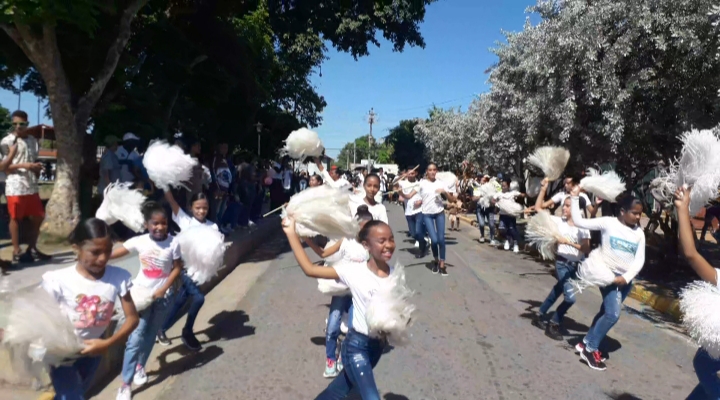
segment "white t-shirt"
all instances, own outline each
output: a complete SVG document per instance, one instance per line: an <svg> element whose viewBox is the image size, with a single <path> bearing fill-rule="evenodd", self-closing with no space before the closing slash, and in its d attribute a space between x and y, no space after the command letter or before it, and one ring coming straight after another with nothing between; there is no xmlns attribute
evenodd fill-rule
<svg viewBox="0 0 720 400"><path fill-rule="evenodd" d="M369 254L362 244L358 242L354 239L344 239L340 247L339 251L341 259L339 260L342 262L347 262L352 263L361 264L365 267L368 260Z"/></svg>
<svg viewBox="0 0 720 400"><path fill-rule="evenodd" d="M350 200L349 204L351 215L355 217L358 208L362 205L368 206L368 210L372 215L374 220L378 220L384 222L388 225L388 220L387 213L386 209L384 205L378 202L374 205L368 205L364 200L364 192L362 196L356 195L350 196Z"/></svg>
<svg viewBox="0 0 720 400"><path fill-rule="evenodd" d="M563 203L570 195L563 191L561 191L552 196L551 199L555 204L559 204L562 205ZM589 198L586 194L581 192L578 197L585 199L585 208L589 208L592 204Z"/></svg>
<svg viewBox="0 0 720 400"><path fill-rule="evenodd" d="M366 319L366 313L367 307L374 294L378 291L386 278L379 277L369 270L366 262L364 267L360 267L353 263L348 263L340 262L333 266L338 274L340 282L344 283L351 290L353 305L353 314L352 325L353 329L359 333L367 335L369 332ZM391 274L394 267L391 267Z"/></svg>
<svg viewBox="0 0 720 400"><path fill-rule="evenodd" d="M351 190L352 186L344 177L340 177L337 181L333 180L329 173L324 169L323 169L321 173L323 180L323 182L331 187L342 190Z"/></svg>
<svg viewBox="0 0 720 400"><path fill-rule="evenodd" d="M195 226L202 226L202 225L210 227L216 230L219 230L216 224L211 221L207 220L203 223L195 218L190 216L183 210L179 209L177 214L172 215L173 220L178 226L181 230L185 230ZM197 276L198 272L194 265L185 265L186 275L191 278L193 281L198 282Z"/></svg>
<svg viewBox="0 0 720 400"><path fill-rule="evenodd" d="M181 253L180 248L174 237L170 234L165 240L157 242L151 239L149 234L145 234L134 237L125 242L123 246L129 251L138 253L141 267L133 283L135 284L155 291L165 284L173 267L173 261L181 259Z"/></svg>
<svg viewBox="0 0 720 400"><path fill-rule="evenodd" d="M408 195L414 191L416 191L416 193L413 197L408 200L404 200L406 205L405 208L405 215L410 216L415 215L421 212L421 207L415 208L414 204L417 200L421 200L419 193L419 181L411 182L407 180L402 180L398 182L402 191L403 195Z"/></svg>
<svg viewBox="0 0 720 400"><path fill-rule="evenodd" d="M644 265L645 259L645 236L642 228L638 226L632 228L622 223L615 217L605 217L590 219L584 219L579 209L579 197L573 197L571 210L573 222L578 228L601 231L602 236L601 253L608 267L620 275L629 283L640 271Z"/></svg>
<svg viewBox="0 0 720 400"><path fill-rule="evenodd" d="M45 273L42 278L41 286L57 300L61 309L68 317L74 325L78 337L84 340L100 338L106 330L112 319L116 298L125 296L132 285L130 273L124 269L108 265L102 278L97 280L87 279L78 272L75 265L69 267Z"/></svg>
<svg viewBox="0 0 720 400"><path fill-rule="evenodd" d="M590 234L588 230L569 225L563 218L555 216L551 216L552 220L557 224L559 230L563 237L575 244L579 244L583 239L590 239ZM579 250L572 246L565 244L560 244L556 253L569 261L580 261L585 257Z"/></svg>
<svg viewBox="0 0 720 400"><path fill-rule="evenodd" d="M331 266L342 259L342 255L340 251L338 251L325 258L324 263L325 266ZM333 240L329 240L324 248L324 249L328 249L338 242L336 241L338 240L331 239Z"/></svg>
<svg viewBox="0 0 720 400"><path fill-rule="evenodd" d="M38 175L30 170L25 169L21 169L7 175L5 194L7 196L17 196L30 195L38 193ZM11 164L30 163L37 162L39 153L39 146L38 142L34 136L30 135L24 138L17 138L17 149ZM4 156L9 155L9 149L15 141L16 134L9 134L0 141L0 153Z"/></svg>
<svg viewBox="0 0 720 400"><path fill-rule="evenodd" d="M432 182L425 179L420 181L419 190L419 195L422 201L422 205L421 212L424 214L437 214L444 211L444 206L442 196L436 192L438 189L442 189L450 193L454 193L446 183L438 179Z"/></svg>

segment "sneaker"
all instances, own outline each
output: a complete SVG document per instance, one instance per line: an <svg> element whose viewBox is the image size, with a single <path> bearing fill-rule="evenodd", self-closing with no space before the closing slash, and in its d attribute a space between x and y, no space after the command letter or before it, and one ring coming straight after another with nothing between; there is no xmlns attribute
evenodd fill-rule
<svg viewBox="0 0 720 400"><path fill-rule="evenodd" d="M138 364L133 378L133 383L137 386L141 386L148 382L148 378L144 369L144 367Z"/></svg>
<svg viewBox="0 0 720 400"><path fill-rule="evenodd" d="M438 274L439 270L439 268L438 264L433 262L432 271L433 274Z"/></svg>
<svg viewBox="0 0 720 400"><path fill-rule="evenodd" d="M156 342L163 346L170 346L172 343L170 339L168 339L164 331L161 331L157 333Z"/></svg>
<svg viewBox="0 0 720 400"><path fill-rule="evenodd" d="M587 363L589 367L595 370L602 371L606 370L605 364L602 360L601 353L597 350L591 353L585 347L581 353L580 352L580 357Z"/></svg>
<svg viewBox="0 0 720 400"><path fill-rule="evenodd" d="M499 246L499 242L497 240L493 239L492 241L491 239L490 245L494 247L498 247Z"/></svg>
<svg viewBox="0 0 720 400"><path fill-rule="evenodd" d="M419 248L420 246L418 241L415 241L414 246L415 248Z"/></svg>
<svg viewBox="0 0 720 400"><path fill-rule="evenodd" d="M585 348L585 344L582 341L576 345L575 348L575 352L581 355ZM601 357L601 361L604 362L608 359L605 357Z"/></svg>
<svg viewBox="0 0 720 400"><path fill-rule="evenodd" d="M482 237L479 239L479 243L484 244L486 241L484 237Z"/></svg>
<svg viewBox="0 0 720 400"><path fill-rule="evenodd" d="M440 274L443 277L447 277L448 275L447 268L445 267L441 268L439 268Z"/></svg>
<svg viewBox="0 0 720 400"><path fill-rule="evenodd" d="M328 358L326 362L326 367L324 372L323 375L324 378L333 378L337 376L338 375L337 364L335 361Z"/></svg>
<svg viewBox="0 0 720 400"><path fill-rule="evenodd" d="M183 330L181 337L183 343L189 350L194 351L198 351L202 349L202 346L195 336L193 332L188 330Z"/></svg>
<svg viewBox="0 0 720 400"><path fill-rule="evenodd" d="M547 329L548 324L542 316L538 315L539 316L534 317L532 321L532 325L544 331L545 330Z"/></svg>
<svg viewBox="0 0 720 400"><path fill-rule="evenodd" d="M552 339L557 341L561 341L563 340L563 336L561 332L560 331L560 327L557 323L551 322L550 323L549 322L545 331L545 335Z"/></svg>
<svg viewBox="0 0 720 400"><path fill-rule="evenodd" d="M513 247L513 253L519 253L519 247L516 243Z"/></svg>
<svg viewBox="0 0 720 400"><path fill-rule="evenodd" d="M344 368L343 364L341 359L338 359L337 363L336 361L336 368L339 374L341 372Z"/></svg>
<svg viewBox="0 0 720 400"><path fill-rule="evenodd" d="M510 249L509 242L510 241L505 241L503 247L503 249L507 251L508 250Z"/></svg>
<svg viewBox="0 0 720 400"><path fill-rule="evenodd" d="M348 332L348 327L345 322L346 321L341 321L340 330L343 334L347 334Z"/></svg>
<svg viewBox="0 0 720 400"><path fill-rule="evenodd" d="M132 398L132 394L130 386L123 385L118 391L116 398L116 400L131 400Z"/></svg>

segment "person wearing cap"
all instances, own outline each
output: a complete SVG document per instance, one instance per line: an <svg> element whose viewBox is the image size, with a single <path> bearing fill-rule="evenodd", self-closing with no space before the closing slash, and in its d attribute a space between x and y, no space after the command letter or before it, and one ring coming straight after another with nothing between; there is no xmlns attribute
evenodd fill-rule
<svg viewBox="0 0 720 400"><path fill-rule="evenodd" d="M100 160L99 167L99 178L97 190L99 196L103 197L105 188L111 183L113 183L121 179L121 169L120 161L117 155L119 138L111 135L106 137L104 141L106 147Z"/></svg>
<svg viewBox="0 0 720 400"><path fill-rule="evenodd" d="M346 190L352 190L352 186L347 179L343 177L340 169L336 166L331 166L329 172L325 170L319 158L315 158L315 162L317 167L320 171L325 184L337 189Z"/></svg>
<svg viewBox="0 0 720 400"><path fill-rule="evenodd" d="M135 182L140 179L135 170L134 165L135 160L141 158L139 154L136 150L140 142L140 138L132 133L127 133L123 136L122 145L115 151L121 166L121 173L120 180L123 182Z"/></svg>

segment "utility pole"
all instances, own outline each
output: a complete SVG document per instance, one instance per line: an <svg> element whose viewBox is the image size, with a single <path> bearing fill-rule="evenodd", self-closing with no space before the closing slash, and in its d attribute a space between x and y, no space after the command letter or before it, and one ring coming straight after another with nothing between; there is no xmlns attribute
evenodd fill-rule
<svg viewBox="0 0 720 400"><path fill-rule="evenodd" d="M376 121L377 115L374 111L374 108L371 108L367 116L369 125L368 146L368 155L367 155L370 160L373 160L372 154L373 142L374 140L372 130L373 125ZM371 168L370 164L367 168Z"/></svg>
<svg viewBox="0 0 720 400"><path fill-rule="evenodd" d="M356 164L356 141L353 141L353 164Z"/></svg>

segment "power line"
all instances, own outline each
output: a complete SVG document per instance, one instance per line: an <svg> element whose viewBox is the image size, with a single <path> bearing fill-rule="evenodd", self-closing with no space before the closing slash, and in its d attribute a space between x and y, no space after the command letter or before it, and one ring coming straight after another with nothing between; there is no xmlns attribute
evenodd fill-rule
<svg viewBox="0 0 720 400"><path fill-rule="evenodd" d="M422 106L400 109L384 111L385 112L396 112L407 111L424 108L427 108L439 105L450 103L457 101L466 99L472 97L476 97L476 94L471 94L473 95L469 95L454 99L441 102L433 103Z"/></svg>

